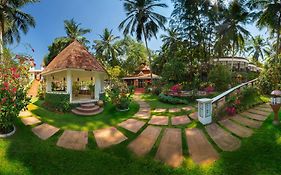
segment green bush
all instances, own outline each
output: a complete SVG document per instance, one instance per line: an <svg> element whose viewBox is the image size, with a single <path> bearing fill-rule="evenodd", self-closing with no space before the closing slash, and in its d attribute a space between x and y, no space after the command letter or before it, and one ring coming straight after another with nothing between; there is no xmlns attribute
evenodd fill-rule
<svg viewBox="0 0 281 175"><path fill-rule="evenodd" d="M45 97L45 101L49 107L54 108L54 109L62 112L66 112L70 110L70 95L68 94L49 93L46 93Z"/></svg>
<svg viewBox="0 0 281 175"><path fill-rule="evenodd" d="M215 87L216 91L224 91L228 89L229 84L231 84L231 77L232 79L231 73L227 67L223 65L217 65L213 67L209 73L208 77L209 81L215 84Z"/></svg>
<svg viewBox="0 0 281 175"><path fill-rule="evenodd" d="M270 66L266 67L259 77L258 79L258 83L257 84L259 89L261 93L269 95L272 91L276 89L280 89L281 87L281 66L279 65L275 66Z"/></svg>
<svg viewBox="0 0 281 175"><path fill-rule="evenodd" d="M159 101L166 103L173 104L187 104L189 103L188 100L183 99L176 97L169 96L164 94L160 94L158 97Z"/></svg>

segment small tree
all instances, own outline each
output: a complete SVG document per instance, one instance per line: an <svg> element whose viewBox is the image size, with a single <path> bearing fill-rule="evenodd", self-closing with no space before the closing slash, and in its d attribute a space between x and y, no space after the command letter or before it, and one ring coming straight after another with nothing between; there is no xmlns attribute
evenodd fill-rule
<svg viewBox="0 0 281 175"><path fill-rule="evenodd" d="M229 85L231 82L231 73L226 66L220 65L215 65L211 70L208 76L209 81L215 84L215 87L217 91L223 91L227 90Z"/></svg>
<svg viewBox="0 0 281 175"><path fill-rule="evenodd" d="M14 121L17 117L20 111L28 105L29 100L26 96L26 83L28 79L28 74L27 72L28 68L26 62L26 57L17 56L21 64L17 64L14 60L10 60L11 64L4 65L0 64L0 133L5 134L11 132L13 129L13 125Z"/></svg>

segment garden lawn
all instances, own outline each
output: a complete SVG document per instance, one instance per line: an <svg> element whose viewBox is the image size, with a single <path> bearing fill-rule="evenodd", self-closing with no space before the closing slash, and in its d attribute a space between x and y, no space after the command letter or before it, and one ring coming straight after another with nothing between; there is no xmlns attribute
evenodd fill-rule
<svg viewBox="0 0 281 175"><path fill-rule="evenodd" d="M173 108L177 107L175 108L184 107L189 105L192 106L193 106L197 103L183 104L172 104L164 103L158 100L158 96L156 95L147 94L143 94L141 95L142 99L143 99L149 103L152 109L159 108Z"/></svg>
<svg viewBox="0 0 281 175"><path fill-rule="evenodd" d="M28 108L31 112L37 116L42 121L62 129L78 130L82 130L89 131L93 130L107 127L114 126L128 118L131 118L138 110L139 109L139 105L135 102L133 102L130 106L130 110L127 112L117 112L112 104L106 104L102 113L94 116L79 116L72 113L71 112L63 114L64 113L58 113L52 112L46 109L42 106L42 101L38 101L34 103L29 105Z"/></svg>
<svg viewBox="0 0 281 175"><path fill-rule="evenodd" d="M13 174L38 174L42 175L47 174L65 174L69 175L74 174L97 174L101 175L106 174L124 174L133 175L159 174L163 175L174 174L189 174L195 175L199 174L222 175L258 175L265 174L276 175L281 173L281 127L272 126L272 114L258 131L257 129L252 137L242 140L242 144L241 148L233 152L224 152L220 153L220 159L214 164L200 167L193 164L188 155L187 155L182 167L175 169L166 166L152 159L154 157L150 154L143 158L137 158L128 151L127 144L139 134L133 134L122 130L130 139L120 144L104 150L98 149L94 140L93 135L89 131L89 143L85 151L73 151L60 148L55 145L59 136L63 133L61 131L46 141L39 140L31 131L31 127L24 126L19 120L16 122L17 130L15 135L7 139L0 139L0 174L6 175ZM186 149L183 153L187 154Z"/></svg>

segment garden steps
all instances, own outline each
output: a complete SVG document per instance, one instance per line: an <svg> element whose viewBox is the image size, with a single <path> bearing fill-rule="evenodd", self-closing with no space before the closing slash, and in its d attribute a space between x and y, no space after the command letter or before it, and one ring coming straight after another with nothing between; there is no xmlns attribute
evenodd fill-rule
<svg viewBox="0 0 281 175"><path fill-rule="evenodd" d="M203 164L210 163L218 159L220 157L219 156L218 152L214 149L212 145L208 140L205 135L200 129L196 128L191 128L193 129L186 129L185 131L189 153L193 161L198 164Z"/></svg>
<svg viewBox="0 0 281 175"><path fill-rule="evenodd" d="M35 81L34 79L29 90L28 91L27 96L30 97L36 97L37 96L40 83L40 81L39 81L35 79Z"/></svg>
<svg viewBox="0 0 281 175"><path fill-rule="evenodd" d="M194 112L190 114L189 113L189 117L194 120L198 120L198 112Z"/></svg>
<svg viewBox="0 0 281 175"><path fill-rule="evenodd" d="M103 108L99 108L99 109L93 112L82 112L76 109L71 110L74 114L84 116L89 116L96 115L102 113L104 109Z"/></svg>
<svg viewBox="0 0 281 175"><path fill-rule="evenodd" d="M215 123L205 126L206 130L208 134L218 146L220 148L224 151L233 151L239 148L241 143L239 139L236 137L235 137Z"/></svg>
<svg viewBox="0 0 281 175"><path fill-rule="evenodd" d="M148 124L155 125L160 125L167 126L169 122L169 117L165 116L152 116L152 117L148 123Z"/></svg>
<svg viewBox="0 0 281 175"><path fill-rule="evenodd" d="M176 126L179 125L184 125L192 122L191 121L186 115L182 115L184 116L175 116L171 118L171 121L172 125Z"/></svg>
<svg viewBox="0 0 281 175"><path fill-rule="evenodd" d="M252 109L254 109L260 111L271 112L269 113L273 112L271 108L265 108L258 106Z"/></svg>
<svg viewBox="0 0 281 175"><path fill-rule="evenodd" d="M220 124L233 133L238 136L244 138L249 137L253 134L253 130L250 129L235 123L232 121L228 119L220 121L219 122Z"/></svg>
<svg viewBox="0 0 281 175"><path fill-rule="evenodd" d="M181 129L175 128L166 128L165 130L155 157L155 159L159 160L164 162L170 166L175 167L179 167L182 163L183 159L182 146L182 138Z"/></svg>
<svg viewBox="0 0 281 175"><path fill-rule="evenodd" d="M240 114L248 117L249 117L249 118L257 120L262 121L266 120L267 116L260 115L258 114L254 114L246 111Z"/></svg>
<svg viewBox="0 0 281 175"><path fill-rule="evenodd" d="M256 128L254 129L260 128L260 127L262 124L262 122L258 121L243 117L239 115L235 115L235 116L231 118L233 120L245 126L247 126L251 128Z"/></svg>
<svg viewBox="0 0 281 175"><path fill-rule="evenodd" d="M96 115L102 112L103 112L103 108L100 107L94 103L81 103L79 107L75 107L77 108L71 110L74 114L84 116L89 116Z"/></svg>
<svg viewBox="0 0 281 175"><path fill-rule="evenodd" d="M28 126L26 125L35 125L41 123L41 120L37 119L39 118L33 117L24 117L26 118L21 118L21 120L24 124L24 125Z"/></svg>

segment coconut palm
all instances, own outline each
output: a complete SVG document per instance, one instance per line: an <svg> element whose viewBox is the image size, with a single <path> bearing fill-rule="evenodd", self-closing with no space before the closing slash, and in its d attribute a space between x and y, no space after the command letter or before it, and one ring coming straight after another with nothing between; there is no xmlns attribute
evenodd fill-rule
<svg viewBox="0 0 281 175"><path fill-rule="evenodd" d="M168 6L167 5L163 3L159 3L159 0L124 0L124 7L126 14L126 19L121 22L119 26L120 31L121 30L123 29L123 34L126 35L128 34L135 35L138 40L142 40L142 38L144 38L145 44L148 54L150 64L151 74L151 78L152 80L151 58L151 54L149 50L147 41L153 37L156 37L156 35L160 28L165 29L164 23L165 24L167 20L163 15L162 15L156 12L155 13L155 8L165 8Z"/></svg>
<svg viewBox="0 0 281 175"><path fill-rule="evenodd" d="M10 44L14 42L16 40L18 43L20 40L20 32L27 33L30 27L34 27L35 26L35 22L34 18L30 15L26 13L21 10L24 6L33 3L38 2L38 0L22 0L18 1L14 0L1 0L0 3L0 52L1 56L0 56L2 59L3 51L3 46L6 44Z"/></svg>
<svg viewBox="0 0 281 175"><path fill-rule="evenodd" d="M268 44L260 35L258 35L250 41L250 45L246 48L246 51L248 51L249 55L252 55L252 57L257 63L257 61L261 61L265 60L265 55L269 55L270 53L269 49Z"/></svg>
<svg viewBox="0 0 281 175"><path fill-rule="evenodd" d="M260 28L268 28L271 32L276 38L276 47L275 45L276 53L276 58L275 56L276 61L277 61L281 62L278 58L278 57L280 53L280 44L281 24L281 1L279 0L250 0L249 3L250 8L253 10L253 9L257 9L259 11L256 13L257 21L257 26Z"/></svg>
<svg viewBox="0 0 281 175"><path fill-rule="evenodd" d="M94 40L94 46L92 46L96 49L96 53L99 58L102 59L103 62L108 64L113 67L119 64L117 63L119 62L117 56L118 58L119 53L121 53L121 50L115 42L119 39L119 36L115 36L112 34L112 30L110 30L107 28L105 28L102 35L98 35L100 36L100 40Z"/></svg>
<svg viewBox="0 0 281 175"><path fill-rule="evenodd" d="M233 60L236 53L238 51L244 48L245 42L245 37L251 36L250 35L249 31L244 28L244 25L248 23L250 15L243 6L238 0L235 0L231 2L223 20L222 24L218 26L218 32L220 43L224 43L225 46L231 45L232 53L232 58L231 71L233 68Z"/></svg>
<svg viewBox="0 0 281 175"><path fill-rule="evenodd" d="M172 47L175 46L176 46L176 45L180 40L181 42L181 38L180 37L177 29L167 29L167 33L166 35L162 35L160 36L162 40L163 44L163 49L167 49Z"/></svg>

